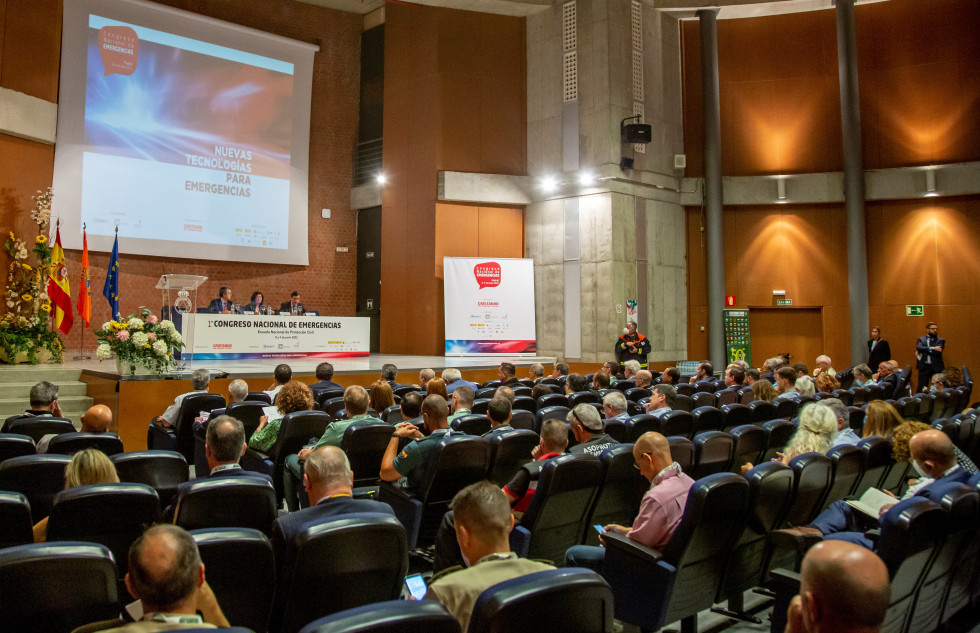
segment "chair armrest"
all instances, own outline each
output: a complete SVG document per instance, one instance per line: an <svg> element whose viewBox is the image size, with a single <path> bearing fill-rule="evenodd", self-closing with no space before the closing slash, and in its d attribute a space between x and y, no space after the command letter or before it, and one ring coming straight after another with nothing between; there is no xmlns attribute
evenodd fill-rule
<svg viewBox="0 0 980 633"><path fill-rule="evenodd" d="M390 482L382 482L378 490L378 500L388 504L392 509L396 517L405 529L408 542L408 550L415 550L422 516L422 503L410 495L398 485Z"/></svg>
<svg viewBox="0 0 980 633"><path fill-rule="evenodd" d="M643 561L655 564L662 560L663 556L659 551L641 544L621 534L613 532L607 532L602 536L606 549L611 551L614 550L627 553Z"/></svg>
<svg viewBox="0 0 980 633"><path fill-rule="evenodd" d="M770 633L781 633L786 629L787 611L794 596L798 594L800 589L800 573L783 568L779 568L770 571L770 579L765 585L775 593L773 608L770 617Z"/></svg>
<svg viewBox="0 0 980 633"><path fill-rule="evenodd" d="M529 548L531 537L531 533L527 528L520 526L515 526L511 532L509 538L511 550L517 554L520 558L526 558Z"/></svg>
<svg viewBox="0 0 980 633"><path fill-rule="evenodd" d="M783 568L779 568L770 571L770 584L772 584L774 589L779 588L787 588L793 591L794 594L799 591L800 583L800 573L795 571Z"/></svg>
<svg viewBox="0 0 980 633"><path fill-rule="evenodd" d="M240 461L242 468L250 471L263 473L272 476L274 464L271 458L263 452L248 448Z"/></svg>
<svg viewBox="0 0 980 633"><path fill-rule="evenodd" d="M880 539L881 535L881 527L868 529L864 534L866 538L876 545Z"/></svg>

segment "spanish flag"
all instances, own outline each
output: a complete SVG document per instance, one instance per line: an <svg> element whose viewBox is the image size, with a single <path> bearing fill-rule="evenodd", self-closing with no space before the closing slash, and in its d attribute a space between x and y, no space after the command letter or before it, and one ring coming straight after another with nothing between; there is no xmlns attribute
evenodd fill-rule
<svg viewBox="0 0 980 633"><path fill-rule="evenodd" d="M79 293L77 308L78 314L87 328L90 322L92 309L91 301L90 288L89 258L88 253L86 232L83 227L83 244Z"/></svg>
<svg viewBox="0 0 980 633"><path fill-rule="evenodd" d="M71 307L70 289L65 258L60 239L60 226L56 231L55 242L51 250L51 263L47 288L48 295L54 307L55 317L54 321L55 327L61 330L64 334L68 334L73 324L73 319Z"/></svg>

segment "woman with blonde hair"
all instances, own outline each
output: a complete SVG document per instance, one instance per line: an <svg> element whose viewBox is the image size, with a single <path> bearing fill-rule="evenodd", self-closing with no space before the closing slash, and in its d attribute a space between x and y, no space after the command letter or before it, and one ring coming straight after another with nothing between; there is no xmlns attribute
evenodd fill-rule
<svg viewBox="0 0 980 633"><path fill-rule="evenodd" d="M84 449L75 453L65 470L65 490L79 486L112 483L118 483L119 479L114 465L106 455L97 449ZM49 517L44 517L33 528L34 542L38 543L46 541L46 531Z"/></svg>
<svg viewBox="0 0 980 633"><path fill-rule="evenodd" d="M787 464L796 456L811 452L824 454L832 448L834 439L838 432L836 416L831 408L818 402L808 404L801 410L797 430L782 453L777 453L778 457L771 460ZM741 468L743 474L753 467L753 463L746 463Z"/></svg>
<svg viewBox="0 0 980 633"><path fill-rule="evenodd" d="M777 397L778 393L771 383L765 380L756 380L751 387L754 400L762 400L767 402L771 402Z"/></svg>
<svg viewBox="0 0 980 633"><path fill-rule="evenodd" d="M831 393L840 388L840 384L836 377L828 372L824 372L817 376L815 381L816 391L818 392Z"/></svg>
<svg viewBox="0 0 980 633"><path fill-rule="evenodd" d="M264 452L268 452L275 444L282 421L287 414L299 411L313 410L314 400L312 393L307 385L297 380L289 380L276 395L274 403L280 414L270 421L268 416L260 416L259 425L249 440L248 444L250 448Z"/></svg>
<svg viewBox="0 0 980 633"><path fill-rule="evenodd" d="M814 383L812 379L806 375L797 379L794 386L797 392L800 396L813 396L815 392Z"/></svg>
<svg viewBox="0 0 980 633"><path fill-rule="evenodd" d="M393 392L388 382L380 379L370 385L369 394L369 408L372 409L380 415L389 407L395 404Z"/></svg>
<svg viewBox="0 0 980 633"><path fill-rule="evenodd" d="M904 420L894 406L882 400L876 400L867 404L865 408L865 419L862 431L862 438L877 436L890 440L896 427L902 424Z"/></svg>

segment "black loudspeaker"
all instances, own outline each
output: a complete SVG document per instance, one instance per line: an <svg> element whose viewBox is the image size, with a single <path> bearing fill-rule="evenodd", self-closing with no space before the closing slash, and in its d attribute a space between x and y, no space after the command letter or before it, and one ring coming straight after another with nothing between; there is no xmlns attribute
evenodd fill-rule
<svg viewBox="0 0 980 633"><path fill-rule="evenodd" d="M630 124L622 126L622 141L626 143L639 143L643 144L650 143L652 139L652 129L650 125L646 124Z"/></svg>
<svg viewBox="0 0 980 633"><path fill-rule="evenodd" d="M626 157L622 157L619 165L621 170L625 171L633 169L634 164L634 158Z"/></svg>

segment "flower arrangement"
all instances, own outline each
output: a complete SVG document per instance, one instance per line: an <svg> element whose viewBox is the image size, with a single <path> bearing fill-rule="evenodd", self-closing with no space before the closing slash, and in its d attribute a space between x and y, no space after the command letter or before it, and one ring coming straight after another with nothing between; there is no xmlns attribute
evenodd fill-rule
<svg viewBox="0 0 980 633"><path fill-rule="evenodd" d="M10 259L5 297L7 313L0 321L0 349L8 362L23 362L16 360L18 354L24 355L27 361L33 363L39 362L38 352L43 350L42 356L50 354L51 362L62 362L63 345L59 336L48 328L48 318L52 308L46 289L51 262L51 249L46 235L50 221L52 190L48 189L33 196L34 206L31 212L31 218L38 226L38 234L31 243L21 240L11 230L4 244Z"/></svg>
<svg viewBox="0 0 980 633"><path fill-rule="evenodd" d="M131 373L135 374L137 365L158 372L166 371L174 368L176 364L173 358L173 350L183 348L183 341L173 322L168 320L161 320L146 307L140 306L138 314L131 314L124 320L107 322L95 333L99 342L96 353L100 361L115 358L128 364Z"/></svg>

